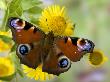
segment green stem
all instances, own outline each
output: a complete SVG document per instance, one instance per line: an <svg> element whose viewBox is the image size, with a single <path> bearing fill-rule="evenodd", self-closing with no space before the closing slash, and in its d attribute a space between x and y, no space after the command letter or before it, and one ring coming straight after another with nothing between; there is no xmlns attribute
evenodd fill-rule
<svg viewBox="0 0 110 82"><path fill-rule="evenodd" d="M1 30L6 31L7 31L6 26L7 28L7 21L9 13L8 7L6 11L5 9L5 13L1 27L4 28Z"/></svg>

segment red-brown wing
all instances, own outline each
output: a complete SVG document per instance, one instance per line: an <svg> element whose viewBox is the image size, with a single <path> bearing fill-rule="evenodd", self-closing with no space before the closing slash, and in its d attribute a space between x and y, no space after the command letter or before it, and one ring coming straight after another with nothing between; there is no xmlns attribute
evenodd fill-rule
<svg viewBox="0 0 110 82"><path fill-rule="evenodd" d="M30 44L18 44L16 52L17 55L20 59L21 63L26 65L30 67L35 69L35 67L36 69L38 65L41 64L41 60L42 52L43 48L42 50L42 46L39 42L38 44L36 43L32 43Z"/></svg>
<svg viewBox="0 0 110 82"><path fill-rule="evenodd" d="M91 41L86 39L74 37L66 37L64 38L60 38L55 41L55 43L59 48L65 55L66 56L72 61L75 62L79 61L81 58L81 56L82 58L84 54L92 52L94 48L94 43Z"/></svg>
<svg viewBox="0 0 110 82"><path fill-rule="evenodd" d="M20 59L21 63L22 63L30 67L35 68L41 63L42 47L42 43L41 43L43 40L45 36L45 34L39 29L37 29L39 28L35 26L30 23L28 23L28 22L16 17L11 17L13 18L9 18L8 25L10 28L12 32L13 39L18 46L16 52L18 56Z"/></svg>
<svg viewBox="0 0 110 82"><path fill-rule="evenodd" d="M43 61L43 65L42 69L43 71L48 73L51 74L58 75L64 72L68 71L68 70L71 66L71 61L60 51L62 50L58 50L60 49L56 46L53 46L55 47L51 49L49 53L47 58Z"/></svg>
<svg viewBox="0 0 110 82"><path fill-rule="evenodd" d="M39 28L35 26L28 22L16 17L11 17L13 18L9 18L8 25L10 28L12 32L13 38L14 41L19 44L36 42L40 41L42 38L43 40L43 38L45 35Z"/></svg>

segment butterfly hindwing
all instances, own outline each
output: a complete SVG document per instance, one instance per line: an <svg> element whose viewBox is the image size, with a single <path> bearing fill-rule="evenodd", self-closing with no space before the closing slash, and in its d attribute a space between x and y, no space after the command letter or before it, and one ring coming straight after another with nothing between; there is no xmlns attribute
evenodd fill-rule
<svg viewBox="0 0 110 82"><path fill-rule="evenodd" d="M68 71L71 66L71 62L61 51L58 47L54 45L53 49L52 47L51 49L49 53L48 52L48 57L43 61L43 65L42 69L43 71L48 73L51 74L58 75L64 72Z"/></svg>
<svg viewBox="0 0 110 82"><path fill-rule="evenodd" d="M41 60L42 50L42 45L39 43L40 44L36 43L31 43L29 44L18 44L16 52L17 55L20 59L21 63L26 65L30 67L36 69L34 68L38 68L36 67L41 64Z"/></svg>

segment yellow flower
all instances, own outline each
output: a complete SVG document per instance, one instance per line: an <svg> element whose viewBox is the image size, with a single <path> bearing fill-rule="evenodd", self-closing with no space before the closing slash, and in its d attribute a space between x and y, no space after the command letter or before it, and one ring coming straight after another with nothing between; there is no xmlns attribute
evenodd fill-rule
<svg viewBox="0 0 110 82"><path fill-rule="evenodd" d="M10 49L12 46L10 42L9 43L5 43L4 41L0 39L0 52L6 51ZM0 31L0 35L10 36L10 34L11 33L7 32Z"/></svg>
<svg viewBox="0 0 110 82"><path fill-rule="evenodd" d="M0 35L2 35L9 36L10 34L10 32L0 31Z"/></svg>
<svg viewBox="0 0 110 82"><path fill-rule="evenodd" d="M15 70L14 64L13 63L10 58L6 57L0 57L0 77L10 76L10 75L14 74Z"/></svg>
<svg viewBox="0 0 110 82"><path fill-rule="evenodd" d="M0 39L0 52L7 51L5 50L10 50L11 46L11 44L8 44L4 42Z"/></svg>
<svg viewBox="0 0 110 82"><path fill-rule="evenodd" d="M32 78L30 79L35 78L33 79L42 81L47 80L53 78L53 75L51 74L45 73L47 72L42 72L42 65L40 65L35 69L27 67L29 66L23 65L22 66L24 70L24 73L26 73L27 77Z"/></svg>
<svg viewBox="0 0 110 82"><path fill-rule="evenodd" d="M73 31L74 27L73 24L67 16L66 17L65 11L65 7L62 7L61 9L61 7L57 5L52 5L54 6L50 6L44 9L40 18L39 19L39 26L47 35L51 30L53 32L56 37L57 35L64 36L71 36L73 34L74 30Z"/></svg>
<svg viewBox="0 0 110 82"><path fill-rule="evenodd" d="M62 36L71 36L73 34L74 30L74 28L73 24L66 15L65 12L65 7L62 7L61 9L61 7L57 5L52 5L54 6L50 6L44 9L40 18L39 19L39 25L40 29L41 29L47 34L52 31L56 37L57 36L59 35ZM39 66L35 69L29 68L28 66L24 65L23 66L24 71L28 77L33 78L36 80L44 80L52 78L54 76L51 74L49 74L45 72L42 72L42 65Z"/></svg>
<svg viewBox="0 0 110 82"><path fill-rule="evenodd" d="M104 55L102 51L98 50L94 50L93 53L92 52L89 56L89 61L92 66L97 66L95 67L103 65L104 63L105 62L109 59Z"/></svg>

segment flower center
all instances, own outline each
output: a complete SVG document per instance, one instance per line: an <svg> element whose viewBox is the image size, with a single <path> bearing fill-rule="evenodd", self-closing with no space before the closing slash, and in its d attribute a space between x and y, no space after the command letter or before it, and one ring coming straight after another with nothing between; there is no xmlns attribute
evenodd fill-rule
<svg viewBox="0 0 110 82"><path fill-rule="evenodd" d="M51 19L49 24L51 25L49 25L51 28L51 32L52 30L54 34L57 35L61 34L65 31L67 23L66 25L66 23L65 19L63 17L59 16L53 16Z"/></svg>
<svg viewBox="0 0 110 82"><path fill-rule="evenodd" d="M6 65L0 64L0 77L5 76L8 74L8 67Z"/></svg>
<svg viewBox="0 0 110 82"><path fill-rule="evenodd" d="M103 58L101 54L96 52L92 53L90 56L90 60L93 65L99 65L103 62Z"/></svg>

